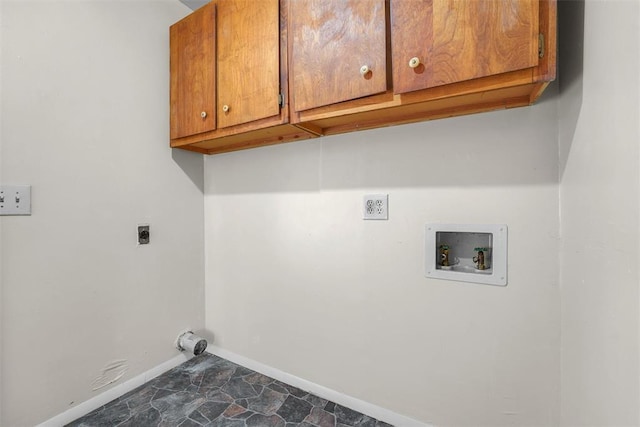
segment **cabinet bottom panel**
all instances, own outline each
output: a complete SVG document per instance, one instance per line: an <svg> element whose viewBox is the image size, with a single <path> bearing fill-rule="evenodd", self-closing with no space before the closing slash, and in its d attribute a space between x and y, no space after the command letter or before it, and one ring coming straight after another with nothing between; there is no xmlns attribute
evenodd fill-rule
<svg viewBox="0 0 640 427"><path fill-rule="evenodd" d="M401 99L398 105L376 110L366 111L298 123L299 126L322 135L330 135L375 128L423 121L524 106L531 105L542 91L540 84L528 84L518 86L469 94L448 98L415 103L403 104Z"/></svg>
<svg viewBox="0 0 640 427"><path fill-rule="evenodd" d="M215 154L277 144L303 140L318 136L294 125L286 124L268 128L206 140L186 145L176 145L172 144L172 146L186 150L199 152L205 154Z"/></svg>

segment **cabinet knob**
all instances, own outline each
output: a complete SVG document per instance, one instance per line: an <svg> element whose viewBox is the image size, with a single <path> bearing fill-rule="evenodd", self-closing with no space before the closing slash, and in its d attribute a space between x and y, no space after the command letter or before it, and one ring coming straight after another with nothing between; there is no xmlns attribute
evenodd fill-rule
<svg viewBox="0 0 640 427"><path fill-rule="evenodd" d="M201 114L201 118L203 118L203 119L207 117L207 113L204 111L202 111Z"/></svg>
<svg viewBox="0 0 640 427"><path fill-rule="evenodd" d="M414 68L418 67L420 65L420 61L418 57L414 57L410 59L409 63L409 67Z"/></svg>
<svg viewBox="0 0 640 427"><path fill-rule="evenodd" d="M363 77L371 71L369 67L367 65L363 65L360 69L360 73Z"/></svg>
<svg viewBox="0 0 640 427"><path fill-rule="evenodd" d="M226 113L227 112L231 109L230 108L228 105L223 105L222 110L222 111Z"/></svg>

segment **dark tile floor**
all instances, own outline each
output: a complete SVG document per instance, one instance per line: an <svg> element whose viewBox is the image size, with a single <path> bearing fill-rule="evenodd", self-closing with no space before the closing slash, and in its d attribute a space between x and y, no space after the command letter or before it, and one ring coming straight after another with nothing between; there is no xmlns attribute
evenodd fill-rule
<svg viewBox="0 0 640 427"><path fill-rule="evenodd" d="M190 360L68 425L76 427L87 426L133 426L138 427L201 426L250 427L254 426L277 427L306 426L327 427L357 426L366 427L387 427L391 425L339 405L216 356L205 353Z"/></svg>

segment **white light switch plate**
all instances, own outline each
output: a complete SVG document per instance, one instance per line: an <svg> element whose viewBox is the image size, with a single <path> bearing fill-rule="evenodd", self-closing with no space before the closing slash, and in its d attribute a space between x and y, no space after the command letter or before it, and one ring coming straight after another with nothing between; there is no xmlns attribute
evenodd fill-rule
<svg viewBox="0 0 640 427"><path fill-rule="evenodd" d="M17 215L31 215L31 186L27 185L2 185L0 188L0 216Z"/></svg>

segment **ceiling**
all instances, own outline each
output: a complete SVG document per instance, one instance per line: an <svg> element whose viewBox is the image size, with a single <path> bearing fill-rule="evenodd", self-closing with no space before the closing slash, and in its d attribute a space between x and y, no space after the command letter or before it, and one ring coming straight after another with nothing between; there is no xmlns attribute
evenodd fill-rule
<svg viewBox="0 0 640 427"><path fill-rule="evenodd" d="M184 4L193 10L197 9L209 2L211 0L180 0L180 2Z"/></svg>

